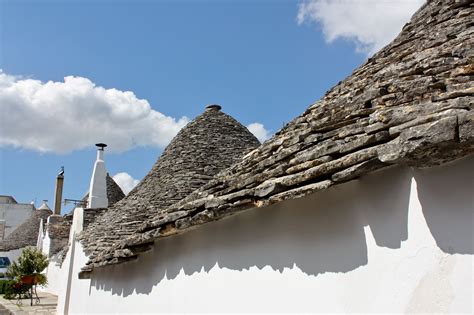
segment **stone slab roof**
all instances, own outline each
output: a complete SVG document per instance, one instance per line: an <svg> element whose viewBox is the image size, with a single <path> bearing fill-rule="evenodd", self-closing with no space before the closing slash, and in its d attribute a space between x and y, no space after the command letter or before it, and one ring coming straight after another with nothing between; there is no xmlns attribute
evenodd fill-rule
<svg viewBox="0 0 474 315"><path fill-rule="evenodd" d="M50 218L49 222L46 226L49 236L52 239L68 239L69 237L70 228L72 224L72 217L54 215L54 221Z"/></svg>
<svg viewBox="0 0 474 315"><path fill-rule="evenodd" d="M111 206L125 197L124 193L120 187L111 176L107 172L106 178L107 194L108 202L109 206ZM83 204L87 205L89 195L88 191L86 194L81 200Z"/></svg>
<svg viewBox="0 0 474 315"><path fill-rule="evenodd" d="M184 199L169 207L152 205L155 215L144 222L129 237L117 237L114 246L93 257L79 275L85 278L92 269L135 259L142 252L149 250L154 241L159 238L183 232L195 226L216 220L249 208L262 207L284 200L297 198L353 179L375 170L395 165L426 167L434 166L474 153L474 44L474 1L430 0L418 10L396 39L376 54L344 80L327 92L324 97L287 125L271 139Z"/></svg>
<svg viewBox="0 0 474 315"><path fill-rule="evenodd" d="M232 117L222 112L219 105L210 105L204 112L183 128L171 142L146 176L126 197L109 208L85 229L79 238L83 245L86 253L92 259L102 255L105 251L114 246L121 240L133 234L142 223L158 214L161 210L166 208L189 195L193 191L201 187L220 171L230 166L241 159L243 155L256 148L260 143L248 130Z"/></svg>
<svg viewBox="0 0 474 315"><path fill-rule="evenodd" d="M72 225L73 213L73 209L71 213L64 215L47 226L48 231L51 238L57 241L63 241L64 245L62 248L57 248L50 253L53 255L59 253L58 257L60 262L63 261L68 251L69 245L68 243L70 231ZM124 198L125 196L122 190L108 172L106 176L107 194L109 205L112 205ZM84 212L84 224L83 228L87 228L97 217L103 213L105 209L86 209ZM86 205L89 194L88 193L81 199Z"/></svg>
<svg viewBox="0 0 474 315"><path fill-rule="evenodd" d="M20 225L0 243L0 251L8 251L23 248L29 246L36 246L37 244L40 225L40 221L43 220L45 221L52 213L52 211L48 209L39 209L34 211L29 219L28 219Z"/></svg>
<svg viewBox="0 0 474 315"><path fill-rule="evenodd" d="M17 204L17 202L14 198L13 196L4 195L0 195L0 204Z"/></svg>
<svg viewBox="0 0 474 315"><path fill-rule="evenodd" d="M59 262L63 261L68 251L69 245L68 241L73 218L73 209L71 212L61 217L58 216L55 220L46 226L48 230L50 238L58 242L62 241L64 246L54 248L50 253L52 255L58 254ZM106 180L108 201L110 205L112 205L124 198L125 196L122 190L111 176L107 172ZM84 214L84 228L86 228L90 223L94 221L96 217L103 213L103 209L87 209ZM87 192L86 195L81 199L82 203L87 204L89 194Z"/></svg>
<svg viewBox="0 0 474 315"><path fill-rule="evenodd" d="M106 180L107 192L107 196L109 205L112 205L124 198L125 196L124 192L122 190L112 177L107 173Z"/></svg>

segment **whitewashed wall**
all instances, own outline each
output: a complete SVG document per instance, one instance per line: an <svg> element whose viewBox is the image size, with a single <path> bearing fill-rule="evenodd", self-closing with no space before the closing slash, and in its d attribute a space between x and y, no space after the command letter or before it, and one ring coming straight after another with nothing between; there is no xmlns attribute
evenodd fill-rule
<svg viewBox="0 0 474 315"><path fill-rule="evenodd" d="M312 195L303 199L285 202L266 208L253 210L213 223L202 226L185 234L164 239L156 243L153 252L140 256L139 261L94 272L92 280L79 280L76 273L72 278L69 307L70 313L213 312L385 312L440 312L473 313L473 280L474 260L473 231L474 221L473 182L474 158L469 158L447 166L426 170L413 170L406 168L392 168ZM78 261L86 261L79 245L75 247ZM74 272L80 268L75 263Z"/></svg>
<svg viewBox="0 0 474 315"><path fill-rule="evenodd" d="M49 264L45 272L48 282L47 286L41 287L37 287L38 291L43 291L51 293L58 296L63 293L63 289L66 277L67 277L67 272L66 268L62 268L63 265L53 257L49 259Z"/></svg>
<svg viewBox="0 0 474 315"><path fill-rule="evenodd" d="M9 203L0 203L0 220L5 220L6 224L4 238L5 238L12 232L21 224L31 217L31 216L35 210L33 205L29 204Z"/></svg>
<svg viewBox="0 0 474 315"><path fill-rule="evenodd" d="M79 242L75 240L76 235L82 231L83 227L83 208L75 208L74 212L72 225L70 231L68 251L62 263L56 255L50 258L50 263L46 271L48 282L47 286L40 288L40 290L54 294L58 296L58 304L57 308L58 314L64 314L68 312L69 308L69 304L71 300L75 300L79 297L71 295L72 286L74 286L76 292L83 292L87 291L89 280L78 282L78 274L81 268L88 261ZM43 246L48 245L48 233L43 241Z"/></svg>

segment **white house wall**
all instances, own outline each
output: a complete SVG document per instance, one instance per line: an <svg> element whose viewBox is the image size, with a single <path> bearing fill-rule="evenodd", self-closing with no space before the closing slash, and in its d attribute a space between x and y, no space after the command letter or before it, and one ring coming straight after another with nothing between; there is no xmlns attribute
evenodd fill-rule
<svg viewBox="0 0 474 315"><path fill-rule="evenodd" d="M54 257L49 259L49 264L45 272L48 280L47 286L38 288L39 291L45 291L57 295L63 294L64 290L63 288L67 277L67 272L66 268L63 268L64 264L61 265Z"/></svg>
<svg viewBox="0 0 474 315"><path fill-rule="evenodd" d="M70 231L68 251L62 263L58 259L56 254L50 259L50 263L46 271L48 282L47 286L39 289L59 296L57 310L59 314L64 314L67 309L70 302L76 300L77 296L72 296L71 292L74 285L74 292L81 291L79 292L87 291L88 284L89 280L78 282L77 276L81 267L86 263L87 258L83 252L80 243L75 240L76 235L82 231L83 227L83 208L75 208L74 211L73 220ZM48 233L43 241L49 239Z"/></svg>
<svg viewBox="0 0 474 315"><path fill-rule="evenodd" d="M9 203L0 203L0 220L5 220L6 224L5 228L5 232L3 238L5 238L12 232L21 224L31 217L31 216L35 210L33 205L29 204ZM0 235L1 240L2 235Z"/></svg>
<svg viewBox="0 0 474 315"><path fill-rule="evenodd" d="M91 280L79 280L74 273L71 289L70 313L171 312L362 312L440 312L473 313L473 275L474 263L473 228L474 222L473 181L474 159L470 158L446 166L425 170L414 170L407 168L393 168L296 200L284 202L270 207L248 211L211 224L204 225L184 234L160 240L152 252L140 256L138 261L95 271ZM76 246L76 253L81 264L86 260L80 247ZM74 272L78 271L77 263Z"/></svg>

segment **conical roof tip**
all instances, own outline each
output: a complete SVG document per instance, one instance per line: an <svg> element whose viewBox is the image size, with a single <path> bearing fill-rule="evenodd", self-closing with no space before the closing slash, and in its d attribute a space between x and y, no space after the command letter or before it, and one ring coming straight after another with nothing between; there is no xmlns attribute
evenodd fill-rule
<svg viewBox="0 0 474 315"><path fill-rule="evenodd" d="M36 210L51 210L47 203L47 200L43 200L41 206Z"/></svg>
<svg viewBox="0 0 474 315"><path fill-rule="evenodd" d="M110 175L111 174L107 173L106 178L106 187L107 193L108 205L111 206L125 197L125 195L123 191L120 187ZM89 192L87 192L83 198L81 200L85 207L86 204L87 205L88 198L89 196Z"/></svg>
<svg viewBox="0 0 474 315"><path fill-rule="evenodd" d="M160 193L155 189L168 190L174 186L176 190L168 193L167 203L173 203L185 197L194 190L201 186L221 170L225 169L237 161L245 154L260 145L254 135L245 127L232 117L221 111L222 106L215 104L207 106L205 111L181 129L166 148L148 174L129 194L125 199L137 197L140 199L144 197L149 201L158 199L161 206L163 197L156 198ZM157 178L164 181L159 186ZM156 193L154 197L150 192Z"/></svg>
<svg viewBox="0 0 474 315"><path fill-rule="evenodd" d="M207 106L206 105L206 110L216 110L218 111L222 109L222 107L220 105L216 104L211 104Z"/></svg>

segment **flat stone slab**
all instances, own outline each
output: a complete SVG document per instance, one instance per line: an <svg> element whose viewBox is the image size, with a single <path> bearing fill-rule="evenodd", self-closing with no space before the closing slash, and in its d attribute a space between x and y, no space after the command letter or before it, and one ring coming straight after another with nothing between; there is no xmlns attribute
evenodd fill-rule
<svg viewBox="0 0 474 315"><path fill-rule="evenodd" d="M0 295L0 315L11 315L9 314L20 315L33 314L37 315L41 314L45 315L56 314L56 310L58 298L57 296L49 293L43 292L37 292L40 299L40 304L30 306L30 299L21 299L22 303L18 305L16 299L10 300L4 298L3 295Z"/></svg>

